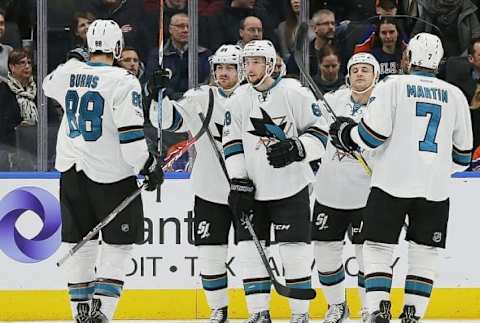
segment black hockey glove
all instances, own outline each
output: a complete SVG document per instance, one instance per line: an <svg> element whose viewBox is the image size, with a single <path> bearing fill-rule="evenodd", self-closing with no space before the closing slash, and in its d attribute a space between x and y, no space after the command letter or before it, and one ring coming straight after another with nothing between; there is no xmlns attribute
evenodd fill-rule
<svg viewBox="0 0 480 323"><path fill-rule="evenodd" d="M349 152L354 151L358 149L358 145L352 140L350 135L351 129L357 125L357 124L352 118L339 116L330 126L329 132L331 139L331 143L338 149L345 152Z"/></svg>
<svg viewBox="0 0 480 323"><path fill-rule="evenodd" d="M307 156L303 145L299 138L293 137L288 139L280 141L272 145L267 148L267 158L270 164L275 168L279 168L284 167L294 162L303 160Z"/></svg>
<svg viewBox="0 0 480 323"><path fill-rule="evenodd" d="M77 47L77 48L70 50L67 54L67 61L73 58L83 62L89 61L90 57L90 56L89 52L85 49L81 47Z"/></svg>
<svg viewBox="0 0 480 323"><path fill-rule="evenodd" d="M172 76L172 71L169 69L160 68L160 67L155 70L150 78L147 83L148 92L150 93L151 97L157 101L158 103L158 96L159 90L166 88L169 84L169 82Z"/></svg>
<svg viewBox="0 0 480 323"><path fill-rule="evenodd" d="M231 180L230 187L230 192L228 198L228 203L234 215L241 218L242 214L248 212L253 209L254 203L255 191L255 187L253 183L250 179L243 179L235 178Z"/></svg>
<svg viewBox="0 0 480 323"><path fill-rule="evenodd" d="M139 174L144 176L145 178L144 180L145 190L150 191L156 190L157 186L162 184L164 180L164 174L160 163L157 162L151 153L145 164Z"/></svg>

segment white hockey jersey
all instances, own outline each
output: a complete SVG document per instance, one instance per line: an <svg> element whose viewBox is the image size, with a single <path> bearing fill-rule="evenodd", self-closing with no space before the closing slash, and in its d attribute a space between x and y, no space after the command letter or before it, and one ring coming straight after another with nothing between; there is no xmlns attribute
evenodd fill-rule
<svg viewBox="0 0 480 323"><path fill-rule="evenodd" d="M256 90L249 84L239 87L227 102L227 109L222 138L227 167L230 178L250 178L256 186L255 199L260 200L276 200L292 196L314 181L314 176L308 162L319 158L323 155L328 136L327 122L322 116L313 94L307 88L301 87L300 83L293 79L280 79L267 91L263 93ZM306 158L300 162L295 162L283 168L274 168L269 164L266 153L266 148L270 145L281 140L298 135L306 150Z"/></svg>
<svg viewBox="0 0 480 323"><path fill-rule="evenodd" d="M143 130L143 116L141 90L139 82L136 77L123 69L98 63L84 63L72 58L48 75L43 82L43 88L45 95L55 100L61 105L64 112L58 134L55 167L61 172L67 171L75 164L78 171L83 170L87 176L95 182L106 183L115 182L138 173L149 156Z"/></svg>
<svg viewBox="0 0 480 323"><path fill-rule="evenodd" d="M329 140L326 148L326 152L322 159L320 166L316 175L315 189L317 202L332 208L350 210L365 207L370 190L370 177L357 160L348 154L336 149ZM366 110L366 105L354 103L351 96L351 90L348 88L342 88L334 92L325 94L325 99L333 110L337 116L344 116L349 117L359 122ZM370 160L366 154L362 154L369 163ZM320 101L317 103L321 106L323 103ZM372 167L371 162L368 166Z"/></svg>
<svg viewBox="0 0 480 323"><path fill-rule="evenodd" d="M214 96L214 104L212 117L209 125L209 129L213 137L218 150L223 154L221 140L225 110L225 102L227 98L223 92L217 87L203 86L196 90L193 89L186 92L181 100L177 101L171 101L167 97L162 100L162 128L169 131L182 132L190 131L193 133L197 132L203 125L198 113L203 111L203 116L206 116L208 108L209 92L209 88L212 88ZM229 184L226 177L223 172L207 134L204 134L195 145L196 155L191 176L194 194L205 200L216 203L223 204L227 204L227 200L229 191ZM150 109L150 120L155 127L158 127L158 123L157 102L152 102Z"/></svg>
<svg viewBox="0 0 480 323"><path fill-rule="evenodd" d="M359 125L351 130L352 139L365 149L376 149L371 186L379 188L396 197L407 198L421 197L434 201L445 200L449 195L449 184L452 168L459 170L467 168L471 159L472 141L472 129L468 103L462 92L456 87L432 76L422 75L400 75L387 77L375 87L366 113Z"/></svg>

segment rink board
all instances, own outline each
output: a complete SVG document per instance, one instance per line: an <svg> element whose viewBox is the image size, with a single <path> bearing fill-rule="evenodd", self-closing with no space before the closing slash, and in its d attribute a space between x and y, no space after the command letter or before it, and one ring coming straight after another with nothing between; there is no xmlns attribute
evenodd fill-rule
<svg viewBox="0 0 480 323"><path fill-rule="evenodd" d="M209 313L200 282L195 248L192 243L192 211L193 199L187 175L175 173L171 175L162 188L162 204L155 203L155 193L143 193L144 208L146 219L146 242L136 247L132 258L123 296L120 302L116 318L121 319L191 319L208 317ZM447 249L442 255L439 267L439 276L435 283L432 301L427 314L428 318L480 318L480 261L475 245L470 245L477 240L480 221L475 202L480 190L480 179L476 173L464 174L452 179L451 194L451 205ZM17 320L64 320L69 318L68 294L64 291L65 278L54 264L65 251L62 247L52 250L53 254L33 263L26 263L22 256L15 255L4 243L0 243L0 321ZM0 229L4 230L5 196L25 186L40 188L51 193L54 198L58 197L58 175L54 173L35 173L31 174L0 174ZM230 314L233 319L246 317L246 307L236 264L234 246L232 246L228 261L229 277ZM401 289L406 272L406 244L402 242L395 255L393 293L394 312L398 313L403 296ZM358 315L359 300L355 289L357 268L353 256L353 248L347 243L345 255L349 304L353 315ZM17 218L15 228L25 239L33 239L44 227L42 220L34 212L28 211ZM272 293L272 315L277 318L287 318L289 313L286 299ZM322 318L327 307L319 288L319 296L312 302L311 311L312 317ZM277 251L273 246L271 262L273 270L282 278L282 270ZM313 273L314 286L318 287L318 277ZM46 253L42 249L34 254Z"/></svg>

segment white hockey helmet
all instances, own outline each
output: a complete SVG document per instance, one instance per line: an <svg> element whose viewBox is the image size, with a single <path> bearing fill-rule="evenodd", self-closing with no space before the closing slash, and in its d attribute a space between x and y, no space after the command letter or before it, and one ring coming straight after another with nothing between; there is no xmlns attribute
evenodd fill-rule
<svg viewBox="0 0 480 323"><path fill-rule="evenodd" d="M437 70L444 53L443 47L440 38L435 35L428 33L419 33L412 38L409 43L407 47L407 54L409 58L408 64L409 68L413 65L433 70Z"/></svg>
<svg viewBox="0 0 480 323"><path fill-rule="evenodd" d="M256 85L256 87L263 83L265 79L273 73L275 65L276 59L276 51L274 46L271 41L267 40L252 40L246 44L243 50L242 56L244 71L245 69L245 58L250 57L264 57L266 64L265 71L265 75L261 81Z"/></svg>
<svg viewBox="0 0 480 323"><path fill-rule="evenodd" d="M244 74L243 72L241 56L242 52L242 48L237 45L221 45L217 50L214 55L210 56L209 60L211 69L211 73L216 84L218 85L218 82L216 78L215 71L215 66L218 64L229 64L236 65L237 68L238 82L234 87L235 88L240 84L243 79Z"/></svg>
<svg viewBox="0 0 480 323"><path fill-rule="evenodd" d="M359 53L353 55L349 60L347 64L347 68L346 85L351 88L350 77L350 71L351 67L357 64L364 64L371 65L373 68L374 77L371 85L366 89L360 92L354 91L361 94L366 92L372 88L378 81L380 76L380 66L376 58L372 54L363 52Z"/></svg>
<svg viewBox="0 0 480 323"><path fill-rule="evenodd" d="M87 31L87 40L88 50L92 53L98 51L105 53L112 53L115 59L119 59L121 55L123 49L124 43L122 31L116 22L112 20L101 20L99 19L94 21L89 27Z"/></svg>

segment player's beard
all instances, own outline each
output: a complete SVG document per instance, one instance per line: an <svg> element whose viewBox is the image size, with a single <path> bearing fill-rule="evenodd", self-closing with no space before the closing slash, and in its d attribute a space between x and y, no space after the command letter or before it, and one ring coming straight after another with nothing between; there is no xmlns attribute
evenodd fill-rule
<svg viewBox="0 0 480 323"><path fill-rule="evenodd" d="M253 81L252 82L248 76L248 79L249 83L254 86L258 85L262 80L263 76L263 75L258 77Z"/></svg>

